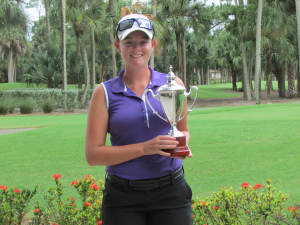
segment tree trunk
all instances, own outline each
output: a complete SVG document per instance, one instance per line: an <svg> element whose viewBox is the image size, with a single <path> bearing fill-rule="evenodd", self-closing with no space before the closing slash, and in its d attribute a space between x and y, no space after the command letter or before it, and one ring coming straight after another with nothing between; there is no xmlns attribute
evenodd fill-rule
<svg viewBox="0 0 300 225"><path fill-rule="evenodd" d="M116 63L115 48L114 43L114 39L113 34L114 36L114 30L113 21L111 18L110 23L110 40L111 44L112 60L113 76L114 79L117 75ZM109 0L109 10L112 15L114 12L114 7L113 0Z"/></svg>
<svg viewBox="0 0 300 225"><path fill-rule="evenodd" d="M182 64L183 60L182 57L183 59L182 54L182 49L180 37L180 33L176 32L176 36L177 48L178 66L178 77L182 79L183 80L184 80L183 77L183 68Z"/></svg>
<svg viewBox="0 0 300 225"><path fill-rule="evenodd" d="M298 97L300 97L300 83L299 85L300 79L300 0L295 0L296 4L296 10L297 24L297 28L298 44L298 57L299 61L298 66L298 70L296 74L297 74L297 87Z"/></svg>
<svg viewBox="0 0 300 225"><path fill-rule="evenodd" d="M201 84L204 85L205 84L204 81L204 67L202 64L201 72L202 70L201 77Z"/></svg>
<svg viewBox="0 0 300 225"><path fill-rule="evenodd" d="M62 38L62 70L63 68L62 75L62 90L67 90L67 80L66 63L66 32L65 25L66 15L65 17L66 9L66 4L65 0L61 0L61 20Z"/></svg>
<svg viewBox="0 0 300 225"><path fill-rule="evenodd" d="M252 100L251 96L250 81L248 71L247 60L246 51L244 47L244 42L242 32L242 28L243 27L239 26L239 30L241 39L241 42L240 46L242 53L243 65L244 89L245 100ZM243 0L239 0L239 5L241 6L245 5L243 3ZM238 22L240 22L240 18L238 16ZM236 1L235 2L236 4ZM237 5L236 6L237 8Z"/></svg>
<svg viewBox="0 0 300 225"><path fill-rule="evenodd" d="M296 98L297 96L297 94L295 86L295 75L293 66L289 63L287 68L288 82L288 89L287 98L291 99L292 98Z"/></svg>
<svg viewBox="0 0 300 225"><path fill-rule="evenodd" d="M46 21L46 38L47 48L50 48L50 16L50 7L49 0L44 0L45 7ZM48 88L53 88L52 75L51 77L50 71L49 64L48 62L47 74L48 84ZM47 50L47 59L49 62L49 55Z"/></svg>
<svg viewBox="0 0 300 225"><path fill-rule="evenodd" d="M186 65L186 47L185 38L185 34L183 33L182 43L183 55L183 81L185 85L185 86L187 89L187 91L189 91L188 87L189 87L190 80L188 79L187 81Z"/></svg>
<svg viewBox="0 0 300 225"><path fill-rule="evenodd" d="M94 89L95 89L95 79L96 77L95 73L96 75L95 66L95 38L94 27L92 24L91 29L91 88Z"/></svg>
<svg viewBox="0 0 300 225"><path fill-rule="evenodd" d="M81 100L81 108L84 108L84 104L86 99L87 91L89 87L90 82L90 78L88 66L88 62L86 50L83 38L83 35L80 35L79 38L80 46L80 50L82 58L83 65L84 69L85 81L85 86L84 93Z"/></svg>
<svg viewBox="0 0 300 225"><path fill-rule="evenodd" d="M266 85L267 89L266 91L267 95L266 100L269 100L269 97L271 89L272 76L271 71L271 48L272 44L270 39L270 46L267 47L266 52L267 63L266 80Z"/></svg>
<svg viewBox="0 0 300 225"><path fill-rule="evenodd" d="M233 63L230 64L231 68L232 82L232 89L233 91L237 91L237 87L236 83L237 81L236 80L236 76Z"/></svg>
<svg viewBox="0 0 300 225"><path fill-rule="evenodd" d="M7 67L8 75L8 83L13 83L13 52L12 48L13 47L9 48L8 59L8 69Z"/></svg>
<svg viewBox="0 0 300 225"><path fill-rule="evenodd" d="M156 12L157 0L152 0L152 13L154 19L156 16ZM154 70L154 49L151 53L150 61L150 65Z"/></svg>
<svg viewBox="0 0 300 225"><path fill-rule="evenodd" d="M259 0L258 11L257 24L256 43L256 56L255 71L254 88L256 104L261 104L261 100L259 97L259 86L261 78L261 28L262 16L263 0Z"/></svg>
<svg viewBox="0 0 300 225"><path fill-rule="evenodd" d="M197 84L200 85L201 84L201 80L200 75L201 77L199 68L196 69L197 79Z"/></svg>

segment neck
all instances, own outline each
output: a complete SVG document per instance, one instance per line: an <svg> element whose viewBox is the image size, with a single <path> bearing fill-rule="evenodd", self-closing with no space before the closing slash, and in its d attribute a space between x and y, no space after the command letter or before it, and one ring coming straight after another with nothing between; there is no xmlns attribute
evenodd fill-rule
<svg viewBox="0 0 300 225"><path fill-rule="evenodd" d="M129 87L135 85L146 85L146 87L149 83L151 78L151 72L148 67L148 65L144 67L136 69L134 68L127 68L126 66L123 76L123 80L125 85Z"/></svg>

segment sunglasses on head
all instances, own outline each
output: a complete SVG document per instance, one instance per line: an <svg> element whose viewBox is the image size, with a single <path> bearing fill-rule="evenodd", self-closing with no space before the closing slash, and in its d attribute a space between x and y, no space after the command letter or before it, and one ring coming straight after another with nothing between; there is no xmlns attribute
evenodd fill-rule
<svg viewBox="0 0 300 225"><path fill-rule="evenodd" d="M153 26L152 22L146 19L140 18L137 19L133 18L131 19L124 20L119 23L117 27L116 34L119 31L124 31L124 30L132 28L134 22L138 22L137 23L140 28L148 29L149 30L153 30Z"/></svg>

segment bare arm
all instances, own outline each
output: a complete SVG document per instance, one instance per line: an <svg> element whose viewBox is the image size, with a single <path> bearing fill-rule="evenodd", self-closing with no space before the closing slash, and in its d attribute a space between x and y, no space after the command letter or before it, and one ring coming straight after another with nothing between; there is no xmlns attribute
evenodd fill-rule
<svg viewBox="0 0 300 225"><path fill-rule="evenodd" d="M106 104L105 96L103 87L100 84L94 91L89 107L86 131L85 144L85 156L87 161L89 165L93 166L98 165L114 165L122 163L144 155L159 154L163 156L170 156L170 154L162 151L161 149L171 149L175 148L178 143L175 138L167 135L163 136L159 136L149 141L143 143L121 146L105 146L109 116Z"/></svg>

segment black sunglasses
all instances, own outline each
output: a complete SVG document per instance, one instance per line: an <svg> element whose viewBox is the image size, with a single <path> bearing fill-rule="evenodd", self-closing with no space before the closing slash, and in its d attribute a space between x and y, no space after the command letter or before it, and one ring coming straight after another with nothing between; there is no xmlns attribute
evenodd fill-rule
<svg viewBox="0 0 300 225"><path fill-rule="evenodd" d="M132 28L132 27L134 23L136 21L140 28L149 29L147 30L152 30L154 31L152 22L146 19L140 18L137 19L133 18L132 19L128 19L120 22L117 26L116 33L116 35L118 31L124 31L124 30Z"/></svg>

